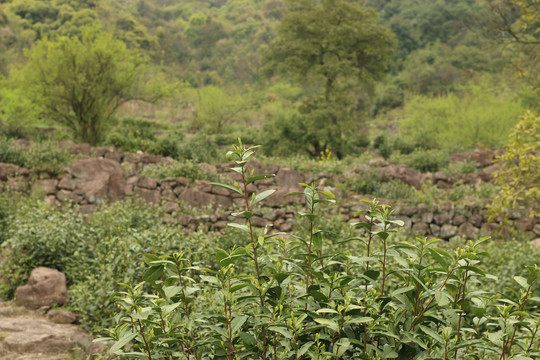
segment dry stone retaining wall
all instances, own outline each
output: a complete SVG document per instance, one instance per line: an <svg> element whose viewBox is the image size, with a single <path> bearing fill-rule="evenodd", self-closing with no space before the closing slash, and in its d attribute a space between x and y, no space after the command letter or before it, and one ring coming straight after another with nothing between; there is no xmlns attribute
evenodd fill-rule
<svg viewBox="0 0 540 360"><path fill-rule="evenodd" d="M54 178L42 173L36 180L31 170L20 168L11 164L0 164L0 191L15 189L26 191L33 188L44 192L49 203L69 201L79 204L81 212L90 213L101 203L129 197L139 197L149 203L162 205L169 213L175 215L178 222L191 229L203 226L213 230L223 229L228 222L236 220L228 215L227 209L243 206L243 198L224 189L211 186L209 181L199 180L192 183L187 178L174 177L157 180L139 173L147 164L172 163L173 159L138 153L121 152L111 147L91 149L84 145L66 142L62 145L68 147L72 153L97 156L96 157L77 160L61 175ZM337 175L321 174L307 174L277 165L266 165L254 161L250 165L257 174L276 174L275 178L269 178L250 185L249 191L277 189L276 193L264 201L265 207L255 210L252 222L257 226L271 225L279 231L290 231L294 223L294 212L286 207L301 202L301 196L284 197L288 193L301 190L299 183L315 183L324 188L326 184L335 184L345 180L345 175L352 176L364 173L366 164L358 165L353 174ZM489 222L483 207L475 203L460 208L449 202L437 208L431 208L424 205L398 207L397 215L411 231L428 234L445 239L461 236L473 238L482 234L488 234L499 228L497 222ZM372 161L369 166L377 168L383 180L398 179L417 188L429 180L438 187L447 188L459 181L466 184L474 184L491 180L491 173L495 170L491 153L478 150L467 155L479 164L480 170L473 174L422 173L406 165L394 165L380 160ZM357 195L346 197L337 189L326 186L327 190L334 191L342 200L340 206L333 211L345 221L352 221L355 213L363 209L362 196ZM514 226L521 232L540 237L540 224L537 219L516 216L512 221ZM181 202L195 208L212 207L216 210L214 214L197 216L179 215ZM229 172L229 164L214 166L209 165L209 170L232 176L233 180L240 181L239 174Z"/></svg>

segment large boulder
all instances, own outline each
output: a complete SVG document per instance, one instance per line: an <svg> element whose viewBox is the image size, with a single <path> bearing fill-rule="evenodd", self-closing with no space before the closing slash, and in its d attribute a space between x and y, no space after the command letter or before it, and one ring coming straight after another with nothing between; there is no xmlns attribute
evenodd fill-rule
<svg viewBox="0 0 540 360"><path fill-rule="evenodd" d="M71 173L74 179L77 183L77 187L76 192L82 194L85 199L92 203L99 203L106 199L116 199L124 195L124 191L126 183L124 177L124 170L118 162L110 159L96 158L90 159L83 159L73 162L71 169Z"/></svg>
<svg viewBox="0 0 540 360"><path fill-rule="evenodd" d="M32 270L27 285L17 287L15 295L17 304L29 308L36 309L44 306L65 305L70 300L67 293L66 280L65 275L57 270L44 267L39 267Z"/></svg>

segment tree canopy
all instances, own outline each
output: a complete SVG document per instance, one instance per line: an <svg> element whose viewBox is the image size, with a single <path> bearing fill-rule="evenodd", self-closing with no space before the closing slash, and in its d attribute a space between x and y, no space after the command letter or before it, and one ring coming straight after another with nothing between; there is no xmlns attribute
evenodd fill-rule
<svg viewBox="0 0 540 360"><path fill-rule="evenodd" d="M271 43L266 68L271 73L276 73L291 77L304 86L305 95L301 111L307 119L306 131L316 154L328 147L335 147L340 141L345 124L354 118L353 112L359 97L366 94L375 81L381 79L395 48L395 39L392 33L380 24L375 9L363 6L358 2L342 0L324 0L316 5L310 0L292 0L287 2L287 9L278 29L278 37Z"/></svg>
<svg viewBox="0 0 540 360"><path fill-rule="evenodd" d="M144 84L144 77L147 72L147 58L127 48L124 42L117 40L110 34L94 26L83 29L81 37L60 37L55 41L45 40L39 41L26 52L28 62L23 68L13 71L12 81L18 87L24 89L25 96L38 106L44 118L62 124L71 130L80 140L94 144L98 142L113 114L125 102L136 99L152 101L158 99L163 93L161 88L149 89L148 84Z"/></svg>

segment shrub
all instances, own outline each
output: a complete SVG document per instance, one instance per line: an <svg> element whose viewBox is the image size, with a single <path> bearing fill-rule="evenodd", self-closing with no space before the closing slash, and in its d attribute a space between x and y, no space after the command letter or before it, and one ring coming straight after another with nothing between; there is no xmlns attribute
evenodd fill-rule
<svg viewBox="0 0 540 360"><path fill-rule="evenodd" d="M194 137L187 139L179 145L177 159L183 159L190 160L196 163L213 163L221 159L218 154L216 145L212 138L203 133L197 133Z"/></svg>
<svg viewBox="0 0 540 360"><path fill-rule="evenodd" d="M355 194L375 194L376 191L381 182L381 177L378 171L370 167L369 166L366 170L357 175L353 176L346 176L343 186L344 189L351 192Z"/></svg>
<svg viewBox="0 0 540 360"><path fill-rule="evenodd" d="M50 142L44 143L34 143L28 150L28 151L24 167L32 169L38 173L47 173L51 175L57 175L63 172L65 167L70 165L73 159L68 150L60 147L56 143Z"/></svg>
<svg viewBox="0 0 540 360"><path fill-rule="evenodd" d="M168 131L163 135L158 138L155 148L155 152L163 156L169 156L178 160L179 156L179 150L181 146L185 139L184 133L179 129L175 129L171 131Z"/></svg>
<svg viewBox="0 0 540 360"><path fill-rule="evenodd" d="M47 173L53 175L57 175L64 171L64 167L70 165L73 158L67 150L58 146L58 144L52 142L38 143L33 143L27 148L13 145L13 142L3 137L0 137L0 162L11 163L23 167L31 169L38 173Z"/></svg>
<svg viewBox="0 0 540 360"><path fill-rule="evenodd" d="M446 169L444 169L445 172L449 174L468 174L473 173L477 171L478 166L477 162L473 161L461 161L454 163L450 163Z"/></svg>
<svg viewBox="0 0 540 360"><path fill-rule="evenodd" d="M141 281L143 268L140 260L145 253L152 252L186 251L197 255L192 259L208 263L210 254L214 254L218 241L217 235L198 233L183 235L180 227L163 225L164 210L157 207L149 207L143 202L118 202L100 207L86 220L75 208L63 211L40 200L6 199L2 197L0 201L0 235L3 242L0 266L0 273L7 274L0 285L0 295L10 298L17 286L24 284L33 268L44 265L66 273L71 309L79 314L80 323L87 329L95 331L111 325L116 311L111 295L120 289L118 282L128 283ZM233 246L236 234L225 234L226 241L222 246Z"/></svg>
<svg viewBox="0 0 540 360"><path fill-rule="evenodd" d="M407 155L395 154L390 158L393 162L406 164L414 168L423 172L435 172L440 170L448 165L449 161L449 157L447 152L439 150L425 150L419 149Z"/></svg>
<svg viewBox="0 0 540 360"><path fill-rule="evenodd" d="M504 94L494 92L493 88L500 88L500 86L492 87L485 84L462 87L458 92L438 97L416 96L408 102L405 109L409 117L401 123L402 136L409 137L415 140L429 140L434 144L444 149L452 151L464 151L473 149L479 142L488 147L502 146L505 142L511 129L516 123L522 110L518 102Z"/></svg>
<svg viewBox="0 0 540 360"><path fill-rule="evenodd" d="M248 244L228 250L217 249L214 265L209 267L191 260L191 255L183 251L160 255L144 255L145 269L142 284L125 286L115 299L121 309L117 325L104 340L116 340L110 351L125 358L234 359L298 359L304 356L314 359L367 359L410 358L415 359L484 358L533 358L540 354L536 346L540 341L535 335L540 326L537 320L540 315L535 299L530 298L540 277L540 268L528 266L526 277L515 276L520 292L501 297L478 290L489 275L482 269L485 255L480 248L483 240L466 244L452 251L436 246L439 240L418 238L411 242L395 242L391 236L404 222L392 219L393 211L375 200L366 202L366 210L354 227L360 230L350 238L340 239L319 228L319 215L326 203L335 201L332 194L304 184L304 192L294 193L305 198L305 210L298 214L307 224L304 232L287 237L254 229L251 221L252 209L274 191L268 190L245 197L245 209L232 215L245 219L245 223L230 224L244 233ZM254 149L240 145L229 155L239 167L235 169L242 177L242 185L214 184L243 196L248 185L260 178L245 167ZM348 244L363 251L349 252ZM129 352L123 351L129 342Z"/></svg>
<svg viewBox="0 0 540 360"><path fill-rule="evenodd" d="M26 157L24 153L21 148L12 145L12 141L3 136L0 136L0 162L9 163L24 167L26 161Z"/></svg>
<svg viewBox="0 0 540 360"><path fill-rule="evenodd" d="M417 198L417 191L414 187L399 180L391 180L391 181L379 183L375 189L373 195L381 198L388 199L404 199L413 200Z"/></svg>
<svg viewBox="0 0 540 360"><path fill-rule="evenodd" d="M538 157L540 152L540 116L534 112L528 111L512 131L509 141L503 154L497 158L502 166L496 176L496 181L500 188L500 192L495 198L490 210L492 216L501 215L508 216L517 206L526 206L529 210L530 216L540 217L540 189L538 185L540 182L540 162Z"/></svg>

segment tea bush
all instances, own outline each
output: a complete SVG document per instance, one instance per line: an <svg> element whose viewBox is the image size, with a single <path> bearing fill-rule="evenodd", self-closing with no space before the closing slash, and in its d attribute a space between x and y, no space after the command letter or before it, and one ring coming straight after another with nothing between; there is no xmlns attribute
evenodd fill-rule
<svg viewBox="0 0 540 360"><path fill-rule="evenodd" d="M418 149L406 155L398 154L394 153L390 158L391 161L406 164L422 172L436 172L446 167L449 163L449 156L446 151L436 150L428 150Z"/></svg>
<svg viewBox="0 0 540 360"><path fill-rule="evenodd" d="M375 200L365 202L366 210L358 213L359 221L353 224L356 232L346 239L320 228L320 213L328 212L325 206L334 201L334 195L303 183L304 191L290 194L305 196L305 209L297 213L305 224L303 231L293 234L272 233L254 228L251 221L254 207L275 191L269 190L249 195L246 186L273 174L256 175L246 167L256 148L246 148L240 143L228 156L238 165L231 170L241 174L242 182L231 185L214 183L243 197L245 208L231 215L245 219L245 223L229 224L244 233L246 244L230 249L217 249L212 268L192 259L186 251L171 252L167 255L145 254L144 281L136 285L123 284L115 299L121 310L116 318L117 324L103 340L116 340L110 351L124 358L155 359L365 359L511 359L532 359L540 355L538 332L540 325L539 299L532 296L540 278L540 269L528 263L526 275L513 277L521 290L503 296L482 290L482 283L493 276L486 273L484 265L486 254L481 248L482 241L470 242L449 252L437 244L440 240L420 238L406 242L397 242L391 239L403 222L392 219L393 210Z"/></svg>
<svg viewBox="0 0 540 360"><path fill-rule="evenodd" d="M12 141L7 138L3 136L0 136L0 162L14 164L23 167L26 161L26 157L21 149L12 145Z"/></svg>
<svg viewBox="0 0 540 360"><path fill-rule="evenodd" d="M37 173L47 173L51 175L56 175L61 173L65 166L69 166L72 162L73 158L67 150L58 146L58 144L51 142L33 143L28 147L15 146L12 141L0 136L0 162L10 163L33 170Z"/></svg>
<svg viewBox="0 0 540 360"><path fill-rule="evenodd" d="M38 266L46 266L65 272L69 290L71 309L79 314L81 324L87 329L96 331L111 325L116 311L111 296L114 292L120 290L118 282L128 282L141 281L144 268L140 259L146 252L186 251L197 255L193 258L197 261L209 262L208 254L215 253L219 235L198 233L184 235L181 227L163 225L164 209L149 206L141 202L118 202L100 207L86 220L75 208L62 210L37 199L6 198L0 199L1 252L0 273L7 274L0 285L0 295L5 298L11 297L16 287L25 283L31 270ZM232 247L237 234L225 234L222 238L227 238Z"/></svg>
<svg viewBox="0 0 540 360"><path fill-rule="evenodd" d="M177 159L183 159L192 161L196 163L214 163L222 160L217 151L217 147L213 139L209 136L203 133L199 133L194 136L184 141L179 145Z"/></svg>

